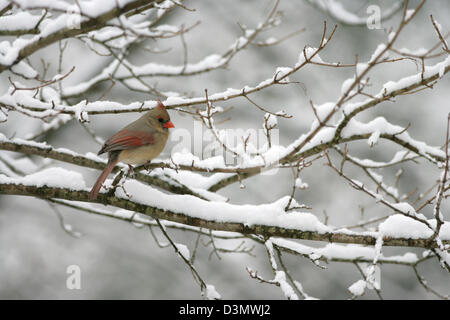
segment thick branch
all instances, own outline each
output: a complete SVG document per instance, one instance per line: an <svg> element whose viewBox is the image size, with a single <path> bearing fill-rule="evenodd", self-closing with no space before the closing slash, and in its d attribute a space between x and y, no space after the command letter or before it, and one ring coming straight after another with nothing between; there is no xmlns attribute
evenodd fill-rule
<svg viewBox="0 0 450 320"><path fill-rule="evenodd" d="M248 225L238 222L221 222L193 217L180 212L174 212L142 204L123 198L115 196L110 196L103 194L99 194L97 202L137 212L151 217L157 219L162 219L197 227L215 230L235 232L246 234L258 234L268 237L275 237L299 239L343 243L350 243L366 245L375 245L377 237L376 234L329 232L322 233L267 225ZM44 198L57 198L76 201L88 202L88 191L54 187L43 186L39 187L32 185L14 184L0 183L0 194L30 196ZM429 248L434 248L438 246L435 241L431 242L427 239L412 239L385 237L383 241L384 246L395 246ZM449 244L450 240L445 240L443 244Z"/></svg>

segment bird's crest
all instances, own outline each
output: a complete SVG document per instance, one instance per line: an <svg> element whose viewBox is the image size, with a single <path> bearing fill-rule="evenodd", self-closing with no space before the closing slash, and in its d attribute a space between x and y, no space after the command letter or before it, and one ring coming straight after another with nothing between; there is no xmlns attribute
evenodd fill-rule
<svg viewBox="0 0 450 320"><path fill-rule="evenodd" d="M158 101L157 108L162 110L166 110L166 108L163 104L159 98L157 101L157 103Z"/></svg>

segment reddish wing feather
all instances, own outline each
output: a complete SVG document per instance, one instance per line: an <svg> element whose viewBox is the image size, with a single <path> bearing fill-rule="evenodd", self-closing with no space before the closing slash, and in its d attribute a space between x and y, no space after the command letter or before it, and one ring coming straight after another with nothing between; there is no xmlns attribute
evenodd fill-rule
<svg viewBox="0 0 450 320"><path fill-rule="evenodd" d="M122 150L135 148L141 146L152 144L154 143L154 136L150 133L139 131L134 131L122 130L117 133L111 137L108 141L106 141L100 153L113 151L117 151Z"/></svg>

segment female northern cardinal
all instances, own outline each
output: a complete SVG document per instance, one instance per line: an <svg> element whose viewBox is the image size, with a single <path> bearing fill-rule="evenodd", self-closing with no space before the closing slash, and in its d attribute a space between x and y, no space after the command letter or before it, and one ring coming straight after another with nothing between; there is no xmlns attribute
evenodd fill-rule
<svg viewBox="0 0 450 320"><path fill-rule="evenodd" d="M90 201L97 198L100 188L115 166L120 161L130 165L141 165L147 163L160 154L165 147L169 134L168 128L175 128L164 106L158 99L158 107L149 111L137 120L125 127L106 141L98 153L99 155L108 151L108 162L106 167L98 178L91 190L88 197Z"/></svg>

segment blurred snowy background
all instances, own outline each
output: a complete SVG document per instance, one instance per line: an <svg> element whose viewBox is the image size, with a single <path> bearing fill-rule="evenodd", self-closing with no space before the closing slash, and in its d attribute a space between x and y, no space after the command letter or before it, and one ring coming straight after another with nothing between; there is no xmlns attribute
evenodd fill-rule
<svg viewBox="0 0 450 320"><path fill-rule="evenodd" d="M157 246L146 228L139 229L128 223L61 208L65 221L84 236L74 239L61 229L58 218L45 201L28 197L0 196L0 299L83 299L197 299L202 297L190 271L170 247L162 249ZM284 14L282 24L264 35L279 37L304 27L304 32L274 47L262 48L251 46L231 60L228 70L218 70L192 77L159 78L154 80L162 90L174 90L197 96L202 96L206 87L210 93L256 84L272 76L276 67L292 66L305 45L317 46L325 19L331 28L337 22L305 1L283 1L279 5ZM197 1L189 0L184 5L197 10L190 13L180 8L173 11L162 23L188 26L198 21L202 23L186 35L189 62L195 62L210 54L225 52L241 33L237 22L253 27L263 20L273 6L273 1L263 0ZM314 117L309 106L309 99L319 104L335 100L340 93L342 82L353 75L354 68L331 69L318 66L308 66L290 78L303 84L274 87L252 97L273 112L283 109L296 117L279 120L281 144L286 145L308 129ZM447 75L434 88L413 95L396 98L395 104L386 102L364 114L362 120L383 116L393 123L404 127L411 123L408 133L415 138L433 145L443 145L446 115L450 108L450 79ZM245 269L247 265L270 278L271 272L264 248L255 248L256 258L242 254L221 254L221 261L213 254L209 260L210 248L199 248L196 266L204 279L215 286L224 299L283 299L280 289L251 279ZM366 217L384 213L373 200L357 192L319 161L302 172L302 179L310 185L308 189L297 193L297 201L313 206L313 213L323 220L322 211L329 213L331 226L357 222L363 205ZM331 263L322 271L306 259L286 256L286 261L293 275L311 296L329 299L350 298L347 287L361 277L353 264ZM389 28L397 26L400 16L398 12L393 18L382 22L382 30L369 30L366 26L356 27L340 25L334 39L321 54L322 60L352 64L356 53L361 61L367 60L379 43L386 41ZM231 199L232 203L262 203L271 202L291 193L292 176L289 169L274 176L260 176L246 180L243 191L236 183L219 192ZM404 31L396 47L413 49L428 48L436 43L437 38L429 18L431 13L446 31L450 30L450 1L436 0L427 2L416 18ZM422 299L433 298L419 284L412 269L386 264L382 269L381 285L384 299ZM104 67L105 59L91 52L80 42L70 41L63 63L64 71L76 64L76 69L62 84L74 84L96 75ZM45 139L54 147L69 147L79 153L96 152L100 148L79 124L73 121ZM253 107L243 97L216 105L234 108L224 117L231 117L221 128L261 128L264 114ZM438 171L424 164L422 159L422 165L409 164L401 165L405 172L399 186L400 193L408 193L416 186L425 192L439 176ZM170 64L183 64L182 41L177 37L158 43L158 49L172 49L165 54L154 54L138 49L132 59L137 64L152 61ZM418 67L412 62L406 61L375 69L371 76L375 92L382 83L416 73ZM105 138L136 118L137 114L90 116L89 127ZM10 112L8 123L0 125L0 131L8 136L22 137L41 126L41 122ZM363 142L352 144L354 155L375 160L389 160L398 148L386 142L371 148ZM445 292L450 288L450 278L436 263L426 262L420 268L435 289ZM118 86L106 96L108 100L126 103L151 99L150 95L136 94ZM369 5L376 4L383 10L390 7L395 1L341 1L344 6L356 14L364 16ZM66 268L70 265L80 265L82 274L82 290L66 289ZM58 56L57 44L34 55L33 62L43 56L52 63L48 74L55 74ZM176 127L193 130L192 118L172 112L171 116ZM98 171L83 169L60 162L56 165L81 171L85 176L88 186L93 183ZM171 231L172 237L192 247L196 239L194 234ZM349 176L365 181L362 170L348 167ZM2 93L10 86L4 75L0 82ZM167 157L176 141L171 141L161 158ZM387 169L385 175L394 181L395 169ZM92 95L99 96L109 84L103 84ZM402 249L386 248L385 253L403 253ZM370 290L363 298L377 298ZM237 242L223 244L229 247L237 246ZM325 245L320 243L307 243L314 246Z"/></svg>

